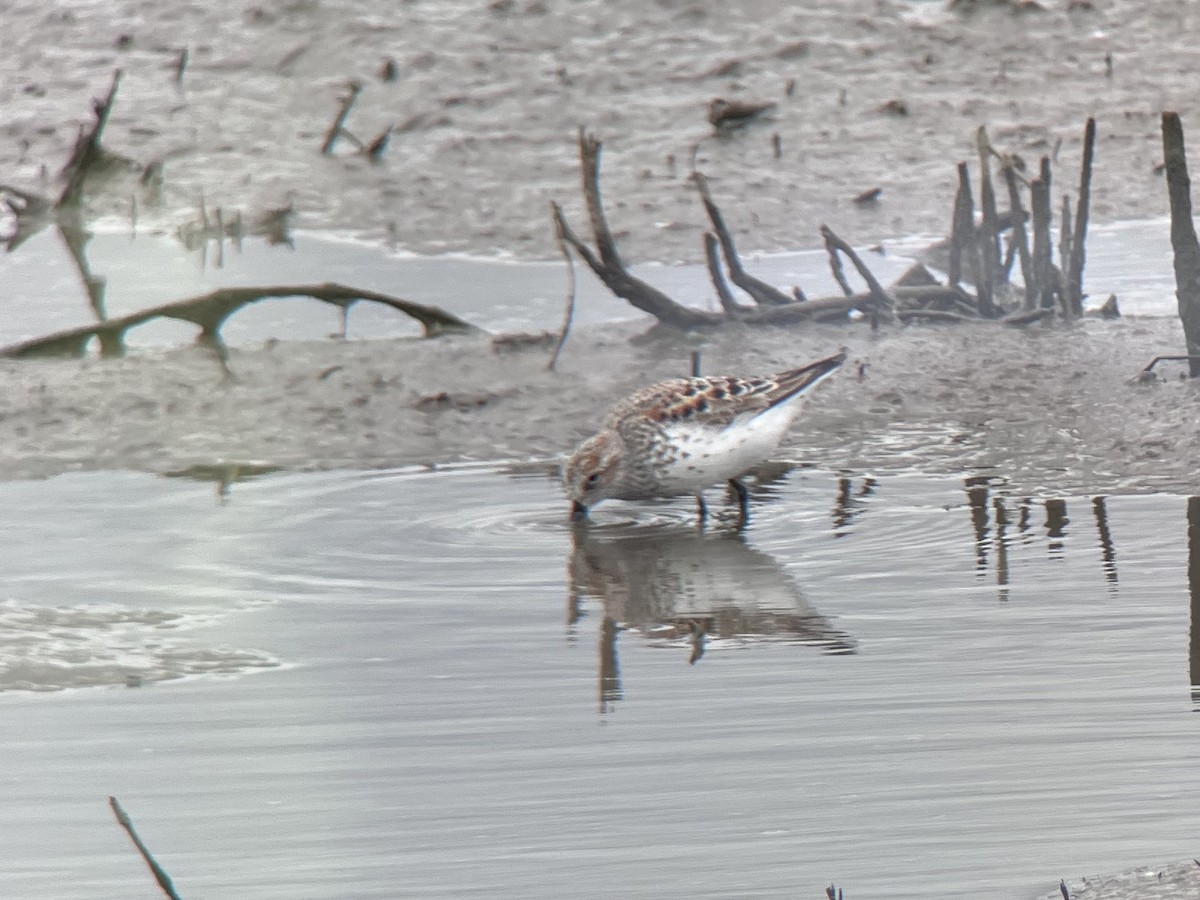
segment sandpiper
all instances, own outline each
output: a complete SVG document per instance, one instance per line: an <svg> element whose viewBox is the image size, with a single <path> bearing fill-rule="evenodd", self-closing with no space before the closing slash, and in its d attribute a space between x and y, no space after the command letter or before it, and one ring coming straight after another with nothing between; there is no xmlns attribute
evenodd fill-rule
<svg viewBox="0 0 1200 900"><path fill-rule="evenodd" d="M772 454L802 409L804 396L845 362L844 352L802 367L766 376L751 377L723 376L672 379L639 390L614 405L605 419L600 431L576 448L564 469L564 486L571 503L571 518L577 521L586 517L589 508L606 499L636 500L695 495L701 520L706 516L703 489L726 481L738 496L741 524L748 519L748 495L739 477Z"/></svg>

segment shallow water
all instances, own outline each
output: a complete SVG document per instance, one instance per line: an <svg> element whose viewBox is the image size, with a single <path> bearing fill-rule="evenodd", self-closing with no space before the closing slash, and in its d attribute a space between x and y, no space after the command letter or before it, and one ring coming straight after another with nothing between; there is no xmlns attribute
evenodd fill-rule
<svg viewBox="0 0 1200 900"><path fill-rule="evenodd" d="M329 234L300 234L291 248L249 237L236 246L226 241L219 256L213 243L203 255L164 235L100 230L86 243L85 270L104 285L102 314L110 319L229 286L338 282L444 308L492 332L559 329L568 289L566 269L562 262L529 262L463 257L420 257ZM96 322L98 314L61 235L48 228L0 258L0 279L21 288L0 298L3 346ZM1126 315L1175 316L1174 286L1167 221L1154 220L1093 227L1090 237L1087 287L1094 307L1115 292ZM256 344L268 339L291 340L321 339L342 331L338 309L313 299L264 301L233 314L221 334L233 345ZM786 291L798 285L811 297L838 294L824 251L810 251L747 257L746 263L756 275ZM717 308L705 268L697 265L644 265L633 268L637 274L683 303ZM580 326L631 319L652 320L606 290L583 266L578 267L575 323ZM352 339L386 339L420 334L418 323L388 308L360 302L350 313L346 335ZM866 260L884 283L897 279L933 239L917 237L884 244ZM198 328L187 323L158 320L129 331L128 345L141 348L186 344L195 338Z"/></svg>
<svg viewBox="0 0 1200 900"><path fill-rule="evenodd" d="M117 795L184 896L311 897L812 896L832 881L855 897L1027 897L1064 877L1190 854L1199 816L1194 776L1196 651L1188 647L1200 569L1200 502L1175 496L1019 498L989 474L965 480L779 469L758 488L750 530L737 536L721 511L703 534L694 530L689 503L600 506L586 532L570 533L560 492L540 469L467 468L263 476L223 484L107 473L1 485L8 615L53 608L56 628L29 629L47 681L83 674L102 686L45 693L12 689L0 695L6 727L0 883L3 896L116 898L154 893L148 874L105 807ZM241 660L207 676L170 668L169 658ZM75 653L80 645L122 650L103 666ZM5 671L26 658L23 648L0 642ZM124 614L119 641L109 623Z"/></svg>

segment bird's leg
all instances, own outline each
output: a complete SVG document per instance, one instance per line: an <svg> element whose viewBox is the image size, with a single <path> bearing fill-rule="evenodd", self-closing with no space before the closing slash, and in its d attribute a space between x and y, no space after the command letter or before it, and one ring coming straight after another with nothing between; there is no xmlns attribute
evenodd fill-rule
<svg viewBox="0 0 1200 900"><path fill-rule="evenodd" d="M707 507L702 494L696 494L697 506L698 522L702 527L706 520L708 512Z"/></svg>
<svg viewBox="0 0 1200 900"><path fill-rule="evenodd" d="M748 492L744 485L736 478L731 478L728 483L732 491L736 494L739 507L739 517L738 524L739 528L745 527L749 517L749 497Z"/></svg>

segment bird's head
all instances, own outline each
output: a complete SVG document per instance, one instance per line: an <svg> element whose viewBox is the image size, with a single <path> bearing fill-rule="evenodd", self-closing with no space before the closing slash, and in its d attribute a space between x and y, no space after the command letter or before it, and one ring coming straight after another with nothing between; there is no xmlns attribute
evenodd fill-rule
<svg viewBox="0 0 1200 900"><path fill-rule="evenodd" d="M583 519L587 514L588 509L603 500L612 497L620 476L622 449L622 441L614 431L603 431L589 439L578 447L564 466L563 475L564 488L571 502L571 519L577 521Z"/></svg>

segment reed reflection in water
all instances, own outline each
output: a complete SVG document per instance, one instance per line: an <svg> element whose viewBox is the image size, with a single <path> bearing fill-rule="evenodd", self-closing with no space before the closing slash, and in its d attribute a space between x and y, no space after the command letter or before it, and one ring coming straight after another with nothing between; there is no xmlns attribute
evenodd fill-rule
<svg viewBox="0 0 1200 900"><path fill-rule="evenodd" d="M1032 512L1039 504L1043 509L1047 559L1063 559L1070 535L1067 499L1051 498L1042 501L1026 498L1016 500L994 492L1003 482L991 476L973 476L966 479L965 486L974 538L975 566L978 575L985 576L990 567L989 554L994 555L998 599L1007 602L1012 578L1009 555L1013 544L1030 545L1037 539L1032 524ZM1187 583L1190 607L1189 655L1189 680L1193 710L1200 712L1200 496L1187 497L1186 527L1187 547ZM1116 545L1109 519L1107 497L1096 496L1091 499L1091 512L1096 532L1099 565L1110 594L1116 594L1119 584ZM1016 535L1010 533L1015 513Z"/></svg>

